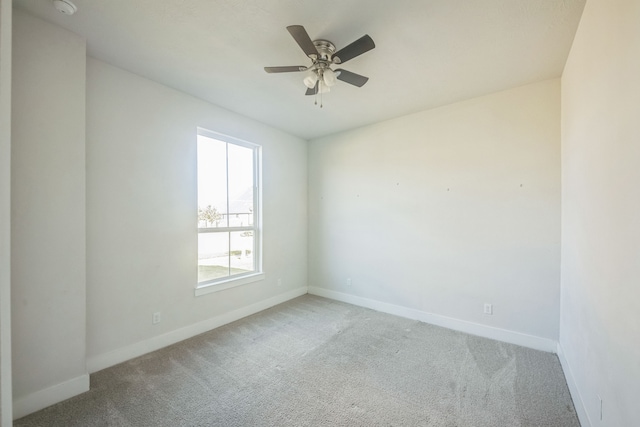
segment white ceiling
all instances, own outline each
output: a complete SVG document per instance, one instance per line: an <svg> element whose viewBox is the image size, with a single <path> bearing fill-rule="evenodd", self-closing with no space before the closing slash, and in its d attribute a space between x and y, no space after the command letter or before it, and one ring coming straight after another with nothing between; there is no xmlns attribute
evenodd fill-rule
<svg viewBox="0 0 640 427"><path fill-rule="evenodd" d="M78 7L76 15L66 16L56 11L49 0L14 0L15 6L86 37L89 55L306 139L310 139L509 88L560 76L586 0L326 0L322 1L282 0L73 0ZM377 47L340 67L371 78L366 85L359 88L340 82L323 98L324 108L315 107L313 96L304 96L303 73L266 74L263 66L306 65L311 63L287 31L286 25L303 24L312 39L329 39L339 49L368 33Z"/></svg>

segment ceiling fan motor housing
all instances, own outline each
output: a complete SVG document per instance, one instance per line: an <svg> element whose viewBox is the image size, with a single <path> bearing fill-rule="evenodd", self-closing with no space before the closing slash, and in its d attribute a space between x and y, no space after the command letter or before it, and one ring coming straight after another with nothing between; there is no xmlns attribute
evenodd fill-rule
<svg viewBox="0 0 640 427"><path fill-rule="evenodd" d="M336 50L335 45L327 40L319 39L319 40L312 41L318 52L318 59L324 61L331 62L332 56Z"/></svg>

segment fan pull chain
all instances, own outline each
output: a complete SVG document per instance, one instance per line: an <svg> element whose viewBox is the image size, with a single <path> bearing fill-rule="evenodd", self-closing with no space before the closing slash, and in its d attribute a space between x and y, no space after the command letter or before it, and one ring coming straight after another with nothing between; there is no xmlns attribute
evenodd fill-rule
<svg viewBox="0 0 640 427"><path fill-rule="evenodd" d="M322 94L323 94L322 86L324 79L323 75L323 71L321 68L318 72L318 77L317 92L321 93L320 94L320 108L324 107L323 106L323 101L322 103L323 98Z"/></svg>
<svg viewBox="0 0 640 427"><path fill-rule="evenodd" d="M320 108L323 108L322 93L322 92L320 89L320 82L318 82L315 87L314 100L314 105L318 105L317 98L318 100L318 94L320 94Z"/></svg>
<svg viewBox="0 0 640 427"><path fill-rule="evenodd" d="M316 83L315 87L314 88L315 93L314 94L314 105L317 105L317 99L319 83Z"/></svg>
<svg viewBox="0 0 640 427"><path fill-rule="evenodd" d="M320 82L318 82L315 87L315 94L314 105L318 105L317 98L318 100L318 93L320 93L320 108L324 107L323 106L322 101L322 91L320 91Z"/></svg>

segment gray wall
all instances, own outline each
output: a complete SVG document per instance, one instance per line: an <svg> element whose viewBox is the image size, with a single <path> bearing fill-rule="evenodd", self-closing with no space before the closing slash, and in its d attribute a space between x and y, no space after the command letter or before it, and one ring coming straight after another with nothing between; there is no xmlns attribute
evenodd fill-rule
<svg viewBox="0 0 640 427"><path fill-rule="evenodd" d="M562 288L560 334L560 347L567 374L574 385L573 396L576 406L583 406L591 425L618 426L638 425L640 418L640 220L640 28L640 3L635 0L589 0L586 6L562 79ZM599 398L602 398L602 422Z"/></svg>
<svg viewBox="0 0 640 427"><path fill-rule="evenodd" d="M63 383L78 391L89 388L85 360L86 334L85 179L85 41L68 31L15 10L14 19L11 178L11 234L13 390L15 415L19 416L34 409L32 395Z"/></svg>
<svg viewBox="0 0 640 427"><path fill-rule="evenodd" d="M553 351L558 337L560 246L560 93L559 80L555 79L517 88L384 122L312 141L309 154L310 242L310 284L312 292L333 296L348 295L392 305L391 311L437 322L444 325ZM483 303L493 303L493 316L483 314Z"/></svg>
<svg viewBox="0 0 640 427"><path fill-rule="evenodd" d="M11 72L12 60L11 56L12 22L12 0L0 0L0 425L7 426L11 424L12 416L11 346L10 313L10 207L11 133Z"/></svg>

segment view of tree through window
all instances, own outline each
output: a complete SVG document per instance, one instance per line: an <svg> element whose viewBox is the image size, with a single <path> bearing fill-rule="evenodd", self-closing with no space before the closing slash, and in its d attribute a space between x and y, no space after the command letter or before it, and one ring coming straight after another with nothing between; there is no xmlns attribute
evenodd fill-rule
<svg viewBox="0 0 640 427"><path fill-rule="evenodd" d="M245 275L256 271L258 254L256 217L257 213L257 146L239 141L231 142L213 134L200 132L197 142L198 202L198 284L214 283L238 275Z"/></svg>

